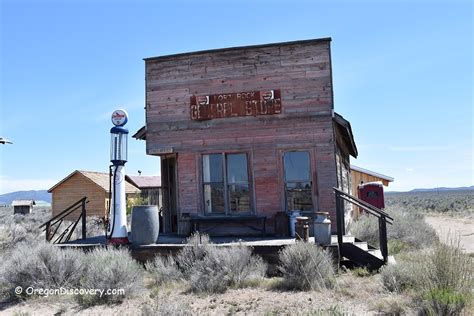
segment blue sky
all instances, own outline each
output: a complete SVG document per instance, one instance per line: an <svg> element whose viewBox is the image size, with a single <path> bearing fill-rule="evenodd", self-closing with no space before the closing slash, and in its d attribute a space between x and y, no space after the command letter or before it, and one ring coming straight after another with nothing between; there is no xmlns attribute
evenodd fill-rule
<svg viewBox="0 0 474 316"><path fill-rule="evenodd" d="M106 171L109 161L110 113L117 108L126 108L130 115L128 127L132 133L144 124L144 57L217 48L327 37L332 37L332 57L335 103L335 110L351 122L360 157L351 163L396 178L389 190L408 190L420 187L473 185L473 7L471 1L357 1L281 1L41 1L1 0L0 37L0 136L11 139L15 144L0 147L0 194L17 190L46 189L75 169ZM159 174L159 158L146 156L144 142L130 139L129 160L126 166L128 173Z"/></svg>

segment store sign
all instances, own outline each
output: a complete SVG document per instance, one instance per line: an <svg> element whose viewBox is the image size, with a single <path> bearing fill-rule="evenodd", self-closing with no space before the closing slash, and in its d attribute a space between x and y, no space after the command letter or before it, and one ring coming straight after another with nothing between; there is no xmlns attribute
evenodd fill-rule
<svg viewBox="0 0 474 316"><path fill-rule="evenodd" d="M268 90L264 91L254 91L234 93L195 96L191 96L190 109L190 114L191 120L207 120L220 118L267 115L280 114L282 110L280 90Z"/></svg>

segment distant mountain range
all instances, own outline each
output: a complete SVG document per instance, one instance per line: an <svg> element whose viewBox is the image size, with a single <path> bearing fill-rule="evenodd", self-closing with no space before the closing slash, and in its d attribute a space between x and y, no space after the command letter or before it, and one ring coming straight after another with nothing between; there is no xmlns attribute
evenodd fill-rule
<svg viewBox="0 0 474 316"><path fill-rule="evenodd" d="M474 186L470 186L468 187L462 187L450 188L446 187L432 188L420 188L414 189L408 192L427 192L446 191L451 191L470 190L474 190Z"/></svg>
<svg viewBox="0 0 474 316"><path fill-rule="evenodd" d="M408 191L387 191L387 193L407 193L405 192L415 193L420 192L418 193L425 192L437 192L456 191L463 191L474 190L474 186L471 186L467 187L460 187L450 188L446 187L430 188L418 188Z"/></svg>
<svg viewBox="0 0 474 316"><path fill-rule="evenodd" d="M44 201L50 203L51 203L51 194L47 192L47 190L32 190L28 191L18 191L0 195L0 204L5 204L10 205L13 200L27 200Z"/></svg>

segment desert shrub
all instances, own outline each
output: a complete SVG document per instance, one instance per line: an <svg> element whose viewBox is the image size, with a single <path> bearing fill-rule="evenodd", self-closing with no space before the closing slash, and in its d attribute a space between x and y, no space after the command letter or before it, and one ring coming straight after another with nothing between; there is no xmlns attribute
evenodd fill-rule
<svg viewBox="0 0 474 316"><path fill-rule="evenodd" d="M25 291L28 287L32 287L36 289L57 289L61 287L68 288L72 288L77 287L84 270L84 266L81 260L82 255L79 251L68 249L61 249L50 244L44 243L29 244L23 243L17 246L3 263L0 272L0 280L4 293L11 297L15 295L14 291L15 287L20 286L23 290L22 297L27 298Z"/></svg>
<svg viewBox="0 0 474 316"><path fill-rule="evenodd" d="M111 295L87 294L75 296L79 303L86 306L91 305L120 303L127 297L131 297L137 294L142 288L142 284L143 268L131 257L128 251L124 249L106 248L97 248L85 255L83 261L87 268L81 280L81 288L85 289L114 290L119 290L123 289L124 293Z"/></svg>
<svg viewBox="0 0 474 316"><path fill-rule="evenodd" d="M387 225L387 236L389 240L390 249L396 253L407 250L420 249L431 246L438 240L436 233L433 228L426 223L422 214L417 212L410 212L398 209L391 209L387 211L394 218L393 225ZM379 246L379 240L378 219L370 215L365 215L351 225L351 233L358 238L374 246Z"/></svg>
<svg viewBox="0 0 474 316"><path fill-rule="evenodd" d="M381 280L384 287L388 291L397 293L401 293L407 290L415 287L417 283L417 277L419 277L419 274L417 274L417 265L411 261L399 260L396 264L392 264L384 266L381 270Z"/></svg>
<svg viewBox="0 0 474 316"><path fill-rule="evenodd" d="M459 314L471 298L471 290L474 286L474 282L472 258L462 252L462 248L459 243L459 239L449 241L448 244L438 243L430 253L427 264L423 266L423 270L420 279L420 283L422 290L421 304L425 311L436 314L445 315L455 315Z"/></svg>
<svg viewBox="0 0 474 316"><path fill-rule="evenodd" d="M217 293L223 292L230 287L239 287L244 285L248 280L261 279L265 276L267 266L260 257L252 255L250 248L239 245L235 246L227 247L212 246L208 248L204 256L193 265L189 280L190 289L196 292Z"/></svg>
<svg viewBox="0 0 474 316"><path fill-rule="evenodd" d="M438 243L431 250L421 253L408 253L395 265L390 265L383 268L381 272L381 279L383 284L386 289L392 292L404 292L408 290L413 294L420 307L425 313L439 315L458 315L471 298L470 290L473 286L473 271L472 258L462 252L459 243L449 242L448 244Z"/></svg>
<svg viewBox="0 0 474 316"><path fill-rule="evenodd" d="M183 278L183 274L179 269L174 258L170 257L162 257L158 255L154 259L153 261L146 263L145 267L148 273L150 274L154 281L155 285L160 285L171 282L180 280Z"/></svg>
<svg viewBox="0 0 474 316"><path fill-rule="evenodd" d="M179 252L176 257L176 261L178 265L180 270L183 274L184 278L189 279L193 270L194 265L198 262L202 260L209 250L211 243L208 235L202 235L198 233L195 233L186 240L186 244Z"/></svg>
<svg viewBox="0 0 474 316"><path fill-rule="evenodd" d="M279 269L283 275L283 286L288 289L305 290L318 290L328 288L332 288L335 282L335 269L333 265L332 258L330 254L314 244L298 242L286 247L280 251L279 256L280 265Z"/></svg>

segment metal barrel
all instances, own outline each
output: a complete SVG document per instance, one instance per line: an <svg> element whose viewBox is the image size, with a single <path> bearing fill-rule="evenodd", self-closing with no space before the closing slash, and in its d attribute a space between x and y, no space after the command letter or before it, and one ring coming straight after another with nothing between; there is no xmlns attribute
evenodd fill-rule
<svg viewBox="0 0 474 316"><path fill-rule="evenodd" d="M156 243L158 238L159 232L159 225L158 206L154 205L142 205L140 206L134 206L132 210L131 229L131 241L133 245L146 245Z"/></svg>

